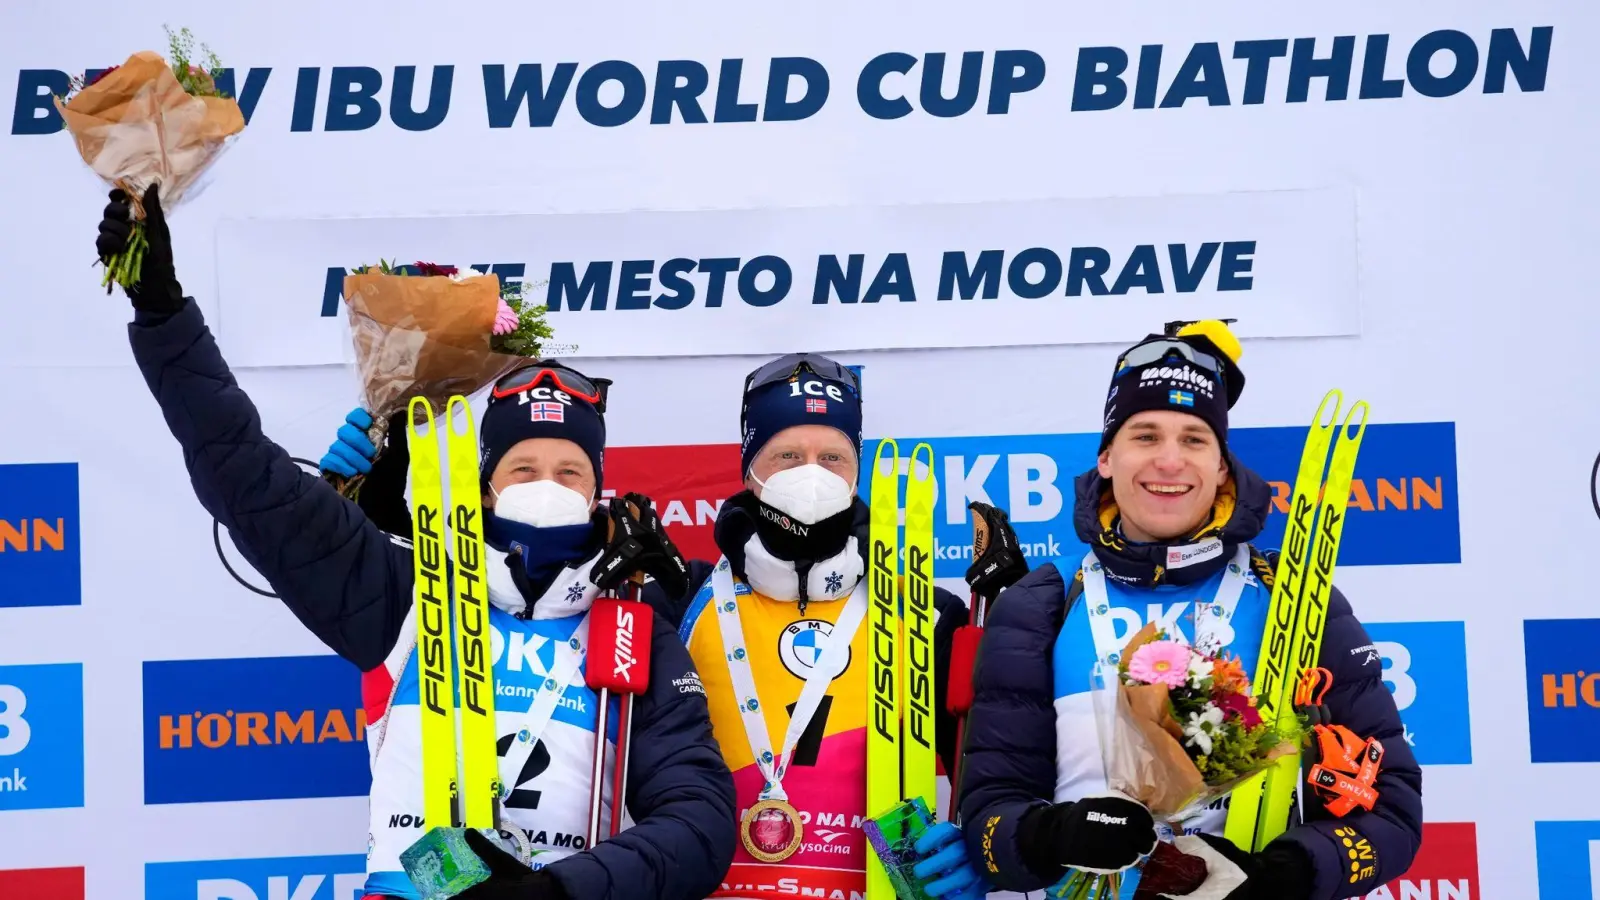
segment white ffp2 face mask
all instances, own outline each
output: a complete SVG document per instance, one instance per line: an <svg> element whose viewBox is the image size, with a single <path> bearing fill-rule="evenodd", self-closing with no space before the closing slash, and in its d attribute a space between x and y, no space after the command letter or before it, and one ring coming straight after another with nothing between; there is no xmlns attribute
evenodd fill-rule
<svg viewBox="0 0 1600 900"><path fill-rule="evenodd" d="M543 479L512 484L502 491L491 490L497 500L493 512L500 518L536 527L556 527L583 524L590 521L590 501L580 493L553 480Z"/></svg>
<svg viewBox="0 0 1600 900"><path fill-rule="evenodd" d="M815 524L849 508L855 498L850 485L840 476L817 464L807 464L777 472L765 481L755 479L760 488L758 496L763 502L805 524Z"/></svg>

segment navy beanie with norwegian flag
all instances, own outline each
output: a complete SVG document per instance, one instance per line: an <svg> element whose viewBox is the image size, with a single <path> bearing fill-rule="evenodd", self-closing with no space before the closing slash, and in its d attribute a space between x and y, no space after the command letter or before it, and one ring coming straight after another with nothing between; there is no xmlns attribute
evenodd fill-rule
<svg viewBox="0 0 1600 900"><path fill-rule="evenodd" d="M742 416L741 473L747 476L755 457L771 438L788 427L810 424L826 425L837 429L851 441L859 458L861 447L862 417L861 399L854 390L837 382L822 378L804 368L795 380L769 384L754 391L745 398Z"/></svg>
<svg viewBox="0 0 1600 900"><path fill-rule="evenodd" d="M487 485L498 463L510 449L523 440L533 438L559 438L575 442L588 457L595 472L597 498L603 483L603 462L606 433L603 415L586 400L561 392L551 391L549 397L535 398L525 391L499 398L491 394L479 428L481 480Z"/></svg>

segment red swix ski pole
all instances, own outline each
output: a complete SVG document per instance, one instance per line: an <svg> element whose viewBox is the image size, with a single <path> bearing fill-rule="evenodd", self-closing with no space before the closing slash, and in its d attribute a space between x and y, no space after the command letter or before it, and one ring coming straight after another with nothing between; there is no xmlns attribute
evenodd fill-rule
<svg viewBox="0 0 1600 900"><path fill-rule="evenodd" d="M604 778L604 765L610 694L616 692L622 699L618 720L610 824L605 839L617 833L623 808L630 747L631 717L634 697L647 689L653 620L653 609L641 599L644 574L636 572L629 577L622 588L596 600L591 609L589 639L585 668L586 685L598 692L595 757L592 765L591 796L587 846L592 847L602 839L600 826Z"/></svg>
<svg viewBox="0 0 1600 900"><path fill-rule="evenodd" d="M970 594L969 623L958 628L953 637L946 701L947 710L957 719L955 751L955 769L951 774L951 821L959 824L958 805L961 775L964 768L963 740L967 716L971 708L974 696L973 681L976 654L981 640L988 602L974 590ZM987 524L981 515L975 514L973 518L973 559L979 558L986 552L989 538Z"/></svg>

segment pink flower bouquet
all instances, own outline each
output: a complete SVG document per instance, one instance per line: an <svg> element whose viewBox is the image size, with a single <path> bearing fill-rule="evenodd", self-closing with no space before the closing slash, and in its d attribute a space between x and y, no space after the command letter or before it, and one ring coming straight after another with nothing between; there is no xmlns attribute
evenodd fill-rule
<svg viewBox="0 0 1600 900"><path fill-rule="evenodd" d="M1265 722L1256 709L1250 683L1237 657L1203 654L1184 642L1170 640L1152 624L1135 634L1124 649L1114 670L1106 666L1095 673L1093 702L1108 789L1144 804L1156 819L1176 823L1190 817L1284 755L1298 752L1304 733L1298 720L1283 729ZM1182 884L1195 876L1191 859L1163 841L1144 869L1139 896L1155 896L1147 890L1184 894L1199 882ZM1120 877L1072 871L1052 891L1053 896L1071 898L1114 896ZM1202 864L1197 878L1205 878Z"/></svg>

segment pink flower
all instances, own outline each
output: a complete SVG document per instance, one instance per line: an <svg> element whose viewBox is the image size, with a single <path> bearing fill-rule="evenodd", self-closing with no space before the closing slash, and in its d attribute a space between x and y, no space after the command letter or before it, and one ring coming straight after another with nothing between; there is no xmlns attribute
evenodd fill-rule
<svg viewBox="0 0 1600 900"><path fill-rule="evenodd" d="M505 334L516 330L520 322L518 315L503 298L498 301L497 315L491 332L496 335Z"/></svg>
<svg viewBox="0 0 1600 900"><path fill-rule="evenodd" d="M1150 684L1165 684L1171 687L1180 687L1186 683L1190 653L1188 645L1175 641L1164 640L1149 642L1138 648L1129 662L1128 675L1134 680Z"/></svg>

